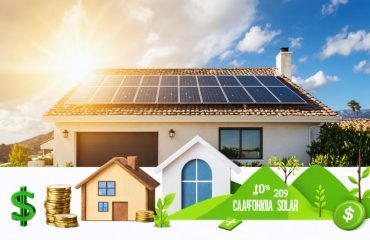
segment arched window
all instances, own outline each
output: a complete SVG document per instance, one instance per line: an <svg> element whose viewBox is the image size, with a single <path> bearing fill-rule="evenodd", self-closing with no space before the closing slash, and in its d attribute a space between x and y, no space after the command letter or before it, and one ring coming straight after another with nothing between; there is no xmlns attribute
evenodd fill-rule
<svg viewBox="0 0 370 240"><path fill-rule="evenodd" d="M182 172L182 208L185 208L191 205L196 203L207 199L212 197L212 171L208 164L203 160L195 159L190 161L183 167Z"/></svg>

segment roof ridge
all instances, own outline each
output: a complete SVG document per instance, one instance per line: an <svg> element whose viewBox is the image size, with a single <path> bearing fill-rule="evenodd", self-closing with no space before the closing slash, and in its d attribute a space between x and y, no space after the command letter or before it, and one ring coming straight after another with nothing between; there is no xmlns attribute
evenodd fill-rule
<svg viewBox="0 0 370 240"><path fill-rule="evenodd" d="M125 170L133 177L136 179L146 187L150 190L152 190L159 186L159 183L148 174L144 171L139 168L137 170L133 170L127 163L127 159L123 157L114 157L108 161L87 177L82 181L75 186L76 190L77 189L84 185L92 179L98 175L107 168L113 164L117 164L118 165Z"/></svg>

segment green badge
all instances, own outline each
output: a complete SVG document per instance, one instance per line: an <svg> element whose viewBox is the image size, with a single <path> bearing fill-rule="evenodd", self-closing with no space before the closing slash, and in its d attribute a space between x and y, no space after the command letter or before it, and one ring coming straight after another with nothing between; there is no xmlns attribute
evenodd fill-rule
<svg viewBox="0 0 370 240"><path fill-rule="evenodd" d="M357 201L352 200L348 200L338 205L334 212L333 217L334 222L338 227L343 229L346 230L351 230L355 229L360 226L363 222L365 218L365 209L362 204Z"/></svg>
<svg viewBox="0 0 370 240"><path fill-rule="evenodd" d="M228 218L219 225L219 229L220 228L231 231L232 230L240 224L242 223L242 221L234 218L229 217L231 218Z"/></svg>

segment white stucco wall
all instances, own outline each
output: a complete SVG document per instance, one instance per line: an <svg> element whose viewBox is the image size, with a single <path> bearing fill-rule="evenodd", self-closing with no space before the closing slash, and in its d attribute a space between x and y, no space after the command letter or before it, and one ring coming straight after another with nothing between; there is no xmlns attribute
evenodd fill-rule
<svg viewBox="0 0 370 240"><path fill-rule="evenodd" d="M205 161L210 167L212 171L212 197L220 196L221 195L230 194L230 168L220 159L214 156L208 149L201 145L199 142L165 168L163 170L162 175L163 179L162 184L162 188L163 196L176 191L176 197L173 203L168 210L170 214L182 209L181 208L182 203L181 180L181 175L183 167L191 160L196 159L200 159Z"/></svg>
<svg viewBox="0 0 370 240"><path fill-rule="evenodd" d="M67 161L76 164L76 132L158 132L159 141L158 158L159 163L163 162L166 158L176 151L195 136L199 135L216 148L219 149L219 128L230 127L263 127L263 162L266 163L271 155L275 154L282 157L295 155L307 165L309 161L309 157L306 152L309 141L310 126L317 126L319 123L249 123L244 123L240 122L236 123L229 123L225 122L221 123L199 123L195 122L189 123L170 123L166 122L152 123L115 123L106 123L102 122L96 123L63 123L59 122L55 124L54 133L54 157L58 166L63 166ZM172 139L167 135L170 129L176 130L176 136ZM69 137L64 139L62 131L66 129L69 131Z"/></svg>

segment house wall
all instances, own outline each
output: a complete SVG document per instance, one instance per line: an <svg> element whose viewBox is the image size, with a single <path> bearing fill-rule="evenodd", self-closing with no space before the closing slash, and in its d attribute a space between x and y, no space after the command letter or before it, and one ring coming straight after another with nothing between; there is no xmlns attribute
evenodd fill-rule
<svg viewBox="0 0 370 240"><path fill-rule="evenodd" d="M145 186L141 184L138 180L133 177L123 169L117 165L113 164L97 175L86 184L86 220L112 220L112 202L128 202L128 220L135 220L136 211L141 210L147 210L147 194ZM98 181L116 181L116 196L98 196ZM98 212L98 202L109 202L108 212Z"/></svg>
<svg viewBox="0 0 370 240"><path fill-rule="evenodd" d="M141 123L118 122L106 123L102 122L96 123L63 123L59 122L55 124L54 133L54 153L55 163L59 166L64 166L66 162L71 162L76 166L76 132L158 132L159 143L158 148L158 158L160 163L195 136L199 135L216 148L219 149L219 128L224 127L263 127L263 157L262 161L266 163L271 155L275 154L282 157L295 155L303 162L307 165L309 161L309 157L306 151L309 144L310 127L319 125L316 123L265 123L261 122L251 123L226 122L218 123L199 123L195 122L189 123L183 123L179 122L173 123L164 122L150 123L139 122ZM176 135L172 140L168 133L170 129L176 130ZM69 137L64 139L62 131L66 129L69 131Z"/></svg>
<svg viewBox="0 0 370 240"><path fill-rule="evenodd" d="M163 169L162 178L163 176L162 187L163 196L175 192L176 196L171 206L169 207L168 212L171 214L181 209L182 203L182 185L181 187L182 170L186 163L194 159L200 159L205 161L210 167L212 171L212 197L220 196L221 195L230 194L230 168L222 160L215 158L215 156L208 151L209 150L198 143L178 158L165 168Z"/></svg>

